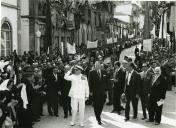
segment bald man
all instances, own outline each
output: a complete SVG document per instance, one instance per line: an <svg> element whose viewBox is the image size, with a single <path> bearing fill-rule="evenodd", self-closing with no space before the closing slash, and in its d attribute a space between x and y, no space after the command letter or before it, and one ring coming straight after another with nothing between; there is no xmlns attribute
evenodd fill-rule
<svg viewBox="0 0 176 128"><path fill-rule="evenodd" d="M101 115L103 108L104 105L106 100L108 84L110 84L110 81L108 80L108 76L106 71L101 68L101 65L99 61L96 61L95 64L95 69L91 71L90 70L89 76L89 80L90 92L92 93L93 97L93 103L95 115L99 125L103 124L101 122Z"/></svg>
<svg viewBox="0 0 176 128"><path fill-rule="evenodd" d="M166 90L167 88L166 83L166 79L163 75L162 76L161 69L160 67L156 67L154 71L155 74L152 81L152 85L149 99L149 120L145 121L148 122L155 122L155 125L159 125L161 121L162 110L164 101L166 94Z"/></svg>

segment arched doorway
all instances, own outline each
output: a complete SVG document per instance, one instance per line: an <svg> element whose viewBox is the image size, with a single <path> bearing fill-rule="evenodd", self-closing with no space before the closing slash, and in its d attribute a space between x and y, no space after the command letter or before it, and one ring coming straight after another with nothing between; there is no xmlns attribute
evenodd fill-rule
<svg viewBox="0 0 176 128"><path fill-rule="evenodd" d="M0 51L0 55L3 56L9 56L11 54L12 50L12 33L10 24L6 21L2 24L1 29L1 40Z"/></svg>

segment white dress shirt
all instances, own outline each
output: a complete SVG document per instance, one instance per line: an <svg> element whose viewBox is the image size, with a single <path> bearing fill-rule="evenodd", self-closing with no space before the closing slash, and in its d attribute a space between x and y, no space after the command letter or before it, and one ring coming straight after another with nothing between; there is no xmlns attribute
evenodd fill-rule
<svg viewBox="0 0 176 128"><path fill-rule="evenodd" d="M71 88L69 94L69 96L73 98L84 99L89 97L89 89L87 77L83 76L82 74L78 75L73 74L71 75L70 76L71 72L72 71L69 71L65 74L64 79L65 79L69 81L71 81Z"/></svg>
<svg viewBox="0 0 176 128"><path fill-rule="evenodd" d="M132 74L134 70L130 71L132 72L128 72L127 86L128 85L129 85L131 78Z"/></svg>
<svg viewBox="0 0 176 128"><path fill-rule="evenodd" d="M57 74L55 73L53 73L55 77L55 78L57 82Z"/></svg>

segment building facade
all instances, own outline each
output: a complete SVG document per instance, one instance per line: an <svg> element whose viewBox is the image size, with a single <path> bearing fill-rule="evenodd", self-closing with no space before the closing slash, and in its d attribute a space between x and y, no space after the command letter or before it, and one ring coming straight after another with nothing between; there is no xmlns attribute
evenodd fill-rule
<svg viewBox="0 0 176 128"><path fill-rule="evenodd" d="M19 1L15 0L1 0L0 8L1 12L1 37L0 52L0 56L8 56L14 51L12 50L17 50L17 52L20 48L20 20L19 16L20 6Z"/></svg>
<svg viewBox="0 0 176 128"><path fill-rule="evenodd" d="M45 0L22 0L21 3L21 43L22 41L21 46L22 48L21 53L31 51L38 52L36 53L40 54L40 49L43 45L45 32L45 18L46 20L45 12L43 11L46 5L46 4Z"/></svg>

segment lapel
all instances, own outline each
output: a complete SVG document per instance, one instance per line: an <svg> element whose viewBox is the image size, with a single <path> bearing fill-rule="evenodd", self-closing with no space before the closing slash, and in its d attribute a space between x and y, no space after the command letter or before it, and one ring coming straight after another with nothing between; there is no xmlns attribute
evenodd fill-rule
<svg viewBox="0 0 176 128"><path fill-rule="evenodd" d="M101 80L103 75L102 72L102 70L100 70L100 72L101 78L99 75L97 70L95 70L95 73L98 80Z"/></svg>
<svg viewBox="0 0 176 128"><path fill-rule="evenodd" d="M130 85L130 82L134 79L135 73L135 71L133 71L131 75L131 77L129 83Z"/></svg>
<svg viewBox="0 0 176 128"><path fill-rule="evenodd" d="M152 86L157 86L158 84L158 82L160 78L160 75L156 80L155 78L152 84Z"/></svg>
<svg viewBox="0 0 176 128"><path fill-rule="evenodd" d="M58 74L56 74L56 77L54 73L53 72L53 78L54 76L55 80L58 80Z"/></svg>

